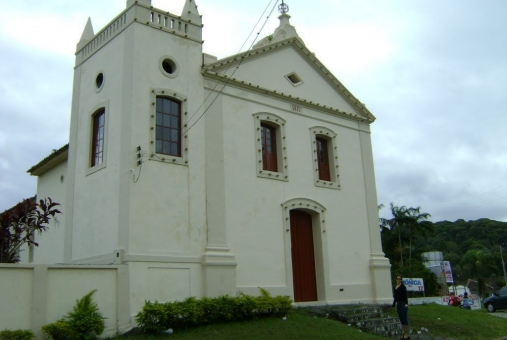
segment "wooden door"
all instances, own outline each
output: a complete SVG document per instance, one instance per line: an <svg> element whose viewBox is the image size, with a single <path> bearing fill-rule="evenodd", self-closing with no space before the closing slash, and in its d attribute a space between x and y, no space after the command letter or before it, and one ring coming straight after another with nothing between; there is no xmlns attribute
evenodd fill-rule
<svg viewBox="0 0 507 340"><path fill-rule="evenodd" d="M292 266L293 272L294 298L294 302L313 301L317 301L317 293L315 267L314 250L312 223L312 216L302 211L296 210L291 210L290 213Z"/></svg>

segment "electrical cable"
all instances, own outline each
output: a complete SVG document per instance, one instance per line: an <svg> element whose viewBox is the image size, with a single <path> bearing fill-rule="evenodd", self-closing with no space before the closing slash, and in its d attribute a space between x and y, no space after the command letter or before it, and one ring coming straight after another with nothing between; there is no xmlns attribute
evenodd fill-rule
<svg viewBox="0 0 507 340"><path fill-rule="evenodd" d="M181 135L182 136L188 133L193 126L204 116L214 103L218 97L223 91L232 77L239 68L239 67L242 63L247 55L249 50L250 50L257 40L260 34L261 33L270 17L278 2L278 0L277 0L273 6L270 12L261 28L253 42L251 44L249 48L243 55L235 70L234 71L227 79L221 90L217 93L215 97L211 103L205 110L197 119L194 123L189 126ZM271 0L268 6L268 8L270 3L271 5L272 0ZM218 85L218 80L217 83Z"/></svg>
<svg viewBox="0 0 507 340"><path fill-rule="evenodd" d="M241 53L241 51L247 42L250 38L252 34L255 30L261 20L264 16L270 5L273 0L270 0L270 1L266 7L256 23L246 39L239 49L237 53L234 55L237 55ZM217 81L215 85L208 95L201 104L196 110L194 114L193 115L189 117L188 121L189 123L192 119L199 111L204 104L214 92L216 88L220 84ZM225 75L233 63L229 64L224 72ZM279 1L278 0L275 2L277 3Z"/></svg>

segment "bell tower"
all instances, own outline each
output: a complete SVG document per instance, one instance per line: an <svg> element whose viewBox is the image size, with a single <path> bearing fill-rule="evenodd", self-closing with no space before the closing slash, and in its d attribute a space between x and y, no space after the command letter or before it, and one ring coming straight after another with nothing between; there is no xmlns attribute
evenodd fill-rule
<svg viewBox="0 0 507 340"><path fill-rule="evenodd" d="M203 127L198 124L188 131L189 113L196 112L203 100L202 57L202 21L194 1L186 0L180 16L152 7L151 0L127 0L125 9L103 28L96 33L89 18L77 47L74 73L68 167L69 187L67 192L68 206L65 223L65 263L112 263L142 261L161 261L195 252L196 256L202 253L201 243L192 241L205 225L205 198L198 188L204 187Z"/></svg>

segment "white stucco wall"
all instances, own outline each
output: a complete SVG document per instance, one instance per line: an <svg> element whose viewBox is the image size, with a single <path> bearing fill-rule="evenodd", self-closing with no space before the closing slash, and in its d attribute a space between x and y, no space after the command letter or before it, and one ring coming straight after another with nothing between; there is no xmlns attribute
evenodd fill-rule
<svg viewBox="0 0 507 340"><path fill-rule="evenodd" d="M9 294L3 294L2 301L0 305L0 329L31 329L36 336L36 340L41 340L45 338L41 330L42 326L59 320L72 310L77 301L94 289L98 290L92 296L93 301L97 303L100 312L105 318L105 328L102 336L111 336L117 333L126 331L131 328L131 321L129 295L129 279L127 266L96 266L76 265L72 266L29 264L18 265L8 264L0 264L0 289Z"/></svg>
<svg viewBox="0 0 507 340"><path fill-rule="evenodd" d="M358 123L321 112L310 107L303 107L303 113L296 113L290 110L290 103L263 96L228 86L217 102L222 108L224 138L225 216L227 231L227 242L238 263L236 273L238 289L253 294L259 286L269 288L276 293L292 295L292 268L285 258L290 257L290 234L285 230L282 203L293 198L305 198L313 200L325 206L326 232L322 233L320 242L324 252L324 272L318 280L325 288L327 301L359 301L372 299L372 280L369 265L370 254L369 230L361 145L359 135ZM254 114L261 112L273 113L286 121L285 127L289 177L288 182L257 177L256 171ZM312 137L309 129L315 126L323 126L335 132L341 186L340 190L315 186L313 174L313 164ZM320 88L307 87L308 96L312 97L313 91L318 92ZM215 119L217 114L213 109L207 119Z"/></svg>
<svg viewBox="0 0 507 340"><path fill-rule="evenodd" d="M200 70L202 50L201 44L140 24L133 24L77 68L74 105L79 116L75 123L76 138L74 202L72 259L77 260L92 257L106 257L116 249L124 249L126 255L178 255L187 256L192 250L195 255L200 255L203 247L203 229L205 225L203 134L200 125L194 126L188 135L188 163L181 165L159 162L159 158L152 157L154 132L150 130L150 123L153 119L152 89L162 90L167 95L184 101L185 118L201 104L203 90ZM101 106L106 107L106 164L97 166L98 170L90 169L89 162L91 131L91 115ZM167 77L160 69L159 65L165 56L177 62L177 77ZM94 81L98 72L103 72L105 76L103 88L97 93ZM137 146L142 147L143 163L142 168L136 165Z"/></svg>
<svg viewBox="0 0 507 340"><path fill-rule="evenodd" d="M12 268L6 267L0 269L0 290L3 292L2 297L2 303L0 303L0 329L31 329L31 314L33 299L33 271L27 268Z"/></svg>
<svg viewBox="0 0 507 340"><path fill-rule="evenodd" d="M37 201L50 197L53 201L62 204L56 208L63 213L56 216L57 220L52 219L48 226L48 230L40 234L35 234L35 241L40 245L33 248L33 263L44 263L49 264L56 263L60 263L64 261L65 220L66 214L66 203L67 175L67 163L66 161L59 164L50 170L38 176L37 183Z"/></svg>
<svg viewBox="0 0 507 340"><path fill-rule="evenodd" d="M348 112L354 112L355 110L351 104L344 98L337 94L336 90L330 86L329 81L322 77L318 72L317 68L302 57L299 53L295 51L293 45L288 46L256 58L247 58L241 65L239 69L231 67L227 74L234 72L233 77L240 80L272 90L276 90L279 93L290 94L295 98L305 99L324 106L336 108ZM295 72L302 81L302 85L293 86L285 76Z"/></svg>

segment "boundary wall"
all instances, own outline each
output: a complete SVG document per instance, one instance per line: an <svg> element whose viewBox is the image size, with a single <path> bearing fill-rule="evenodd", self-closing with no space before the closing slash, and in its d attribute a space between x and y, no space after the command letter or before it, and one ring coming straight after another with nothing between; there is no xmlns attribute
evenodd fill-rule
<svg viewBox="0 0 507 340"><path fill-rule="evenodd" d="M114 335L115 333L128 331L132 327L130 314L129 279L128 265L48 265L0 264L0 290L1 294L0 313L0 330L31 329L35 334L37 339L43 339L42 326L58 320L71 311L78 300L91 291L96 288L93 298L105 318L105 329L102 336Z"/></svg>

